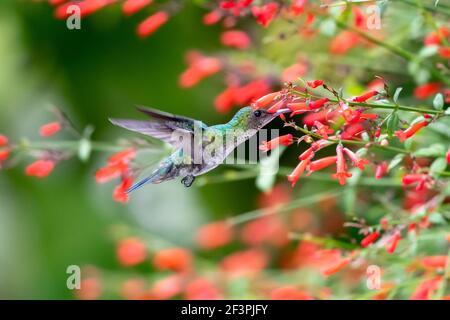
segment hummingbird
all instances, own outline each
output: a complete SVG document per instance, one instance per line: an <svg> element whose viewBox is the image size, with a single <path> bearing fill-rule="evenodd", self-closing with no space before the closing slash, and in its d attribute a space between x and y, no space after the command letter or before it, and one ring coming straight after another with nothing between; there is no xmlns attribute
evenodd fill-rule
<svg viewBox="0 0 450 320"><path fill-rule="evenodd" d="M292 111L288 109L280 109L275 112L271 113L264 109L255 109L249 106L241 108L228 123L208 126L203 122L186 117L172 114L151 108L138 106L137 110L150 117L150 120L109 119L111 123L126 129L159 139L173 146L174 150L172 154L161 161L152 173L129 188L127 194L149 183L155 184L181 177L181 183L186 187L191 187L196 177L214 169L221 164L232 151L239 145L255 135L258 131L280 115Z"/></svg>

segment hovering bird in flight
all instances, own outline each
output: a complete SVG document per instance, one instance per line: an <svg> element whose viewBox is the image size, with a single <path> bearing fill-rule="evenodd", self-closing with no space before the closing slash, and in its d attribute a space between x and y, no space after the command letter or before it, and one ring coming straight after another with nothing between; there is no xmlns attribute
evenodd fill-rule
<svg viewBox="0 0 450 320"><path fill-rule="evenodd" d="M205 173L215 168L222 163L229 154L239 145L254 135L262 128L283 113L290 112L290 109L281 109L271 114L265 109L254 109L250 107L244 107L239 110L228 123L209 126L200 121L181 116L171 114L150 108L138 107L138 110L151 117L149 121L121 119L109 119L113 124L129 130L159 139L174 146L175 150L171 155L164 159L150 175L133 185L127 192L131 192L149 183L156 184L179 177L183 177L181 181L186 187L190 187L194 181L195 177Z"/></svg>

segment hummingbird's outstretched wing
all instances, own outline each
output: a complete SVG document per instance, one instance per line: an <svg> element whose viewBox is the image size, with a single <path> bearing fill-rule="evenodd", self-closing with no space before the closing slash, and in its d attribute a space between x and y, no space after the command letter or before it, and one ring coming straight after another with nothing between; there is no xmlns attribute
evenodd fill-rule
<svg viewBox="0 0 450 320"><path fill-rule="evenodd" d="M183 140L186 141L185 137L188 139L192 139L196 129L202 130L206 128L206 125L200 121L197 121L193 119L164 112L150 108L138 106L137 109L142 112L150 116L152 119L148 121L139 120L117 119L109 119L113 124L135 132L136 132L154 137L170 144L174 146L179 147ZM181 135L184 139L179 139Z"/></svg>

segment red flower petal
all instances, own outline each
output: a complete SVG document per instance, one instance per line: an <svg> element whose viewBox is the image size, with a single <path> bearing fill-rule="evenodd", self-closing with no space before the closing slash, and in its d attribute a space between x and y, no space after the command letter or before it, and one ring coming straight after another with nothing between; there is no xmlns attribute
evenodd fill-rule
<svg viewBox="0 0 450 320"><path fill-rule="evenodd" d="M53 170L55 166L54 162L50 160L38 160L27 166L25 170L25 174L28 176L34 176L39 178L43 178L49 175Z"/></svg>

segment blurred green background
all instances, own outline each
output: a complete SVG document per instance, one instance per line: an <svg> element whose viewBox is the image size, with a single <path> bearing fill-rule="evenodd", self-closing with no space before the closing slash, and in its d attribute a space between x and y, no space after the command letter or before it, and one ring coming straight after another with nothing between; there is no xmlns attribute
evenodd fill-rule
<svg viewBox="0 0 450 320"><path fill-rule="evenodd" d="M46 2L37 3L30 1L0 1L0 131L13 141L25 136L31 140L41 140L38 134L39 125L55 120L48 106L55 105L65 111L77 126L82 127L91 124L96 128L92 139L115 142L120 136L127 137L133 136L107 122L107 117L141 117L134 109L134 104L141 104L200 119L208 123L224 122L228 117L218 115L212 106L212 99L223 87L218 77L203 83L191 90L182 90L177 86L178 77L185 67L183 55L190 48L214 49L219 46L219 28L202 26L201 20L202 10L190 5L152 36L143 40L134 35L136 26L147 14L142 12L130 18L124 18L118 7L107 8L83 21L81 30L68 30L64 21L54 20L52 9ZM76 158L60 163L52 175L42 180L26 177L23 172L24 165L32 160L26 157L15 169L0 172L0 298L23 298L27 299L72 298L72 294L66 287L66 269L69 264L93 264L108 269L118 268L108 227L117 223L124 223L139 228L147 229L176 243L189 243L192 239L192 230L201 223L235 212L246 210L254 201L239 201L236 188L248 189L254 184L250 181L188 190L181 188L178 181L161 185L136 195L128 206L112 202L111 192L115 184L97 185L93 177L95 170L103 165L108 154L94 153L92 159L84 165ZM219 194L221 201L214 201Z"/></svg>

